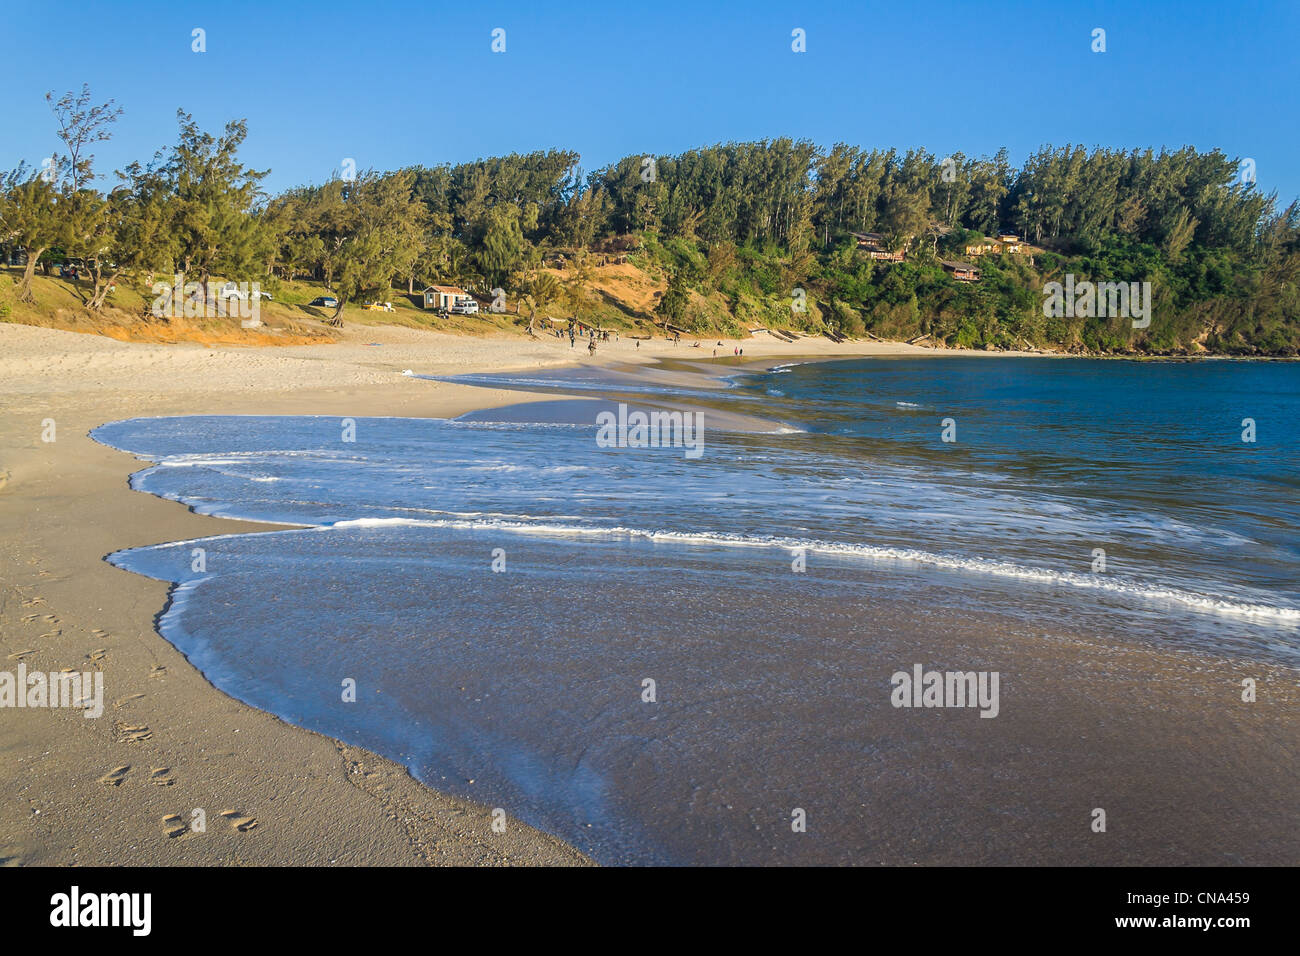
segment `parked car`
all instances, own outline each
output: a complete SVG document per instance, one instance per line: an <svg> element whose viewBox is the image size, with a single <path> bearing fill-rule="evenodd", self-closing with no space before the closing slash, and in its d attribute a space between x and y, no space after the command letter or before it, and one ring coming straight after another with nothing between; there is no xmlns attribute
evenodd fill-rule
<svg viewBox="0 0 1300 956"><path fill-rule="evenodd" d="M454 314L467 315L477 314L479 310L478 302L472 298L467 296L459 298L454 302L449 311Z"/></svg>
<svg viewBox="0 0 1300 956"><path fill-rule="evenodd" d="M217 294L219 298L228 300L234 298L240 301L245 301L246 295L236 283L228 281L221 288ZM247 295L249 297L255 297L264 301L272 301L272 297L269 293L258 290L255 292L251 289Z"/></svg>
<svg viewBox="0 0 1300 956"><path fill-rule="evenodd" d="M364 308L369 311L375 311L392 312L395 310L390 302L373 302L366 305Z"/></svg>
<svg viewBox="0 0 1300 956"><path fill-rule="evenodd" d="M322 296L312 300L310 306L335 307L339 306L337 298L330 296Z"/></svg>

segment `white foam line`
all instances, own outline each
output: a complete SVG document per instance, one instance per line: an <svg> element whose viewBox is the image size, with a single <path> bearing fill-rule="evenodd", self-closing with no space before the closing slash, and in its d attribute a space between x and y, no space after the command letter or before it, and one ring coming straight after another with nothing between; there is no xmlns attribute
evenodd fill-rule
<svg viewBox="0 0 1300 956"><path fill-rule="evenodd" d="M851 544L782 537L758 538L707 532L652 531L638 528L556 525L510 521L473 521L395 518L361 518L335 522L321 528L370 528L396 525L421 526L467 530L496 530L544 536L598 536L639 538L654 541L790 550L801 548L811 552L906 563L1084 589L1091 589L1156 601L1171 601L1201 612L1284 622L1300 622L1300 609L1235 602L1171 588L1125 583L1097 576L970 558L959 558L910 549Z"/></svg>

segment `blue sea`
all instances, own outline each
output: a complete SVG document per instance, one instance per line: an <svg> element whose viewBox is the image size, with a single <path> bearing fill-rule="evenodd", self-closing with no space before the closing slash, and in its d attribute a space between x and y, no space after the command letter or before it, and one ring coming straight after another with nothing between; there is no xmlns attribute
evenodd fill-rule
<svg viewBox="0 0 1300 956"><path fill-rule="evenodd" d="M955 831L900 847L871 830L887 808L867 796L900 741L880 731L891 677L937 642L966 656L932 664L1014 670L1004 648L1080 641L1285 668L1300 665L1300 364L1277 362L1141 362L956 356L792 363L770 369L681 363L656 376L569 370L452 380L535 392L536 401L455 419L221 416L135 419L100 426L92 437L148 461L131 486L208 514L298 527L139 548L109 556L116 566L176 584L159 629L222 691L292 721L406 763L416 778L557 834L606 863L993 862L977 834ZM693 459L677 448L601 447L595 416L621 402L686 406L704 413L704 453ZM821 827L791 843L791 808L817 804ZM998 824L1051 838L1051 818L1026 814ZM931 778L896 779L890 792L921 796L944 789ZM994 753L993 721L976 720L964 729ZM356 681L357 701L342 701L346 680ZM737 415L764 423L731 431ZM957 812L935 818L974 827Z"/></svg>

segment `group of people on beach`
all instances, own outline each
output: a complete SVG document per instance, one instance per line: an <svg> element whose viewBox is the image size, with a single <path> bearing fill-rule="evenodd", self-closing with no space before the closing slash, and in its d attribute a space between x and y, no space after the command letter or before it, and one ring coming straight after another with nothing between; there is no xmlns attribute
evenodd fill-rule
<svg viewBox="0 0 1300 956"><path fill-rule="evenodd" d="M568 322L567 331L571 348L575 347L577 338L581 335L588 338L588 353L593 356L597 348L597 341L609 342L611 334L609 330L599 330L593 327L583 328L574 318ZM557 337L561 337L566 333L557 327L555 333ZM618 333L614 331L614 341L618 341Z"/></svg>
<svg viewBox="0 0 1300 956"><path fill-rule="evenodd" d="M610 332L606 330L599 330L589 327L585 328L571 319L566 329L555 328L554 333L557 337L563 337L566 333L570 340L571 348L576 344L576 339L580 336L589 338L593 341L610 341ZM617 341L617 332L614 332L614 340Z"/></svg>
<svg viewBox="0 0 1300 956"><path fill-rule="evenodd" d="M670 339L675 346L680 343L680 334L674 331ZM743 347L733 347L733 355L737 357L743 356ZM697 340L691 347L696 348L701 348L701 342ZM717 347L712 350L712 357L717 357ZM723 342L718 341L716 346L723 346ZM639 341L636 346L639 348Z"/></svg>
<svg viewBox="0 0 1300 956"><path fill-rule="evenodd" d="M570 319L566 329L555 327L554 334L558 337L563 337L566 332L570 341L570 348L575 347L577 338L581 335L589 339L587 348L590 355L594 356L597 346L597 341L609 342L611 334L609 330L598 330L593 327L584 327L574 319ZM674 332L670 338L675 346L680 343L680 333ZM733 347L733 355L737 357L743 356L743 347ZM697 341L691 347L696 348L701 348L701 342ZM717 357L718 351L716 347L712 351L712 357ZM615 330L613 341L618 342L618 334ZM640 342L638 338L635 342L635 348L639 349ZM723 346L723 342L718 341L716 346Z"/></svg>

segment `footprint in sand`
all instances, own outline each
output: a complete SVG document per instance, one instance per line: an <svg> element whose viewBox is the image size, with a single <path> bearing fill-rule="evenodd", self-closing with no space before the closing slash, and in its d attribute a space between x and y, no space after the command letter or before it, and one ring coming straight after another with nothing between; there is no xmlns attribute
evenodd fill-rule
<svg viewBox="0 0 1300 956"><path fill-rule="evenodd" d="M26 650L17 651L6 656L11 660L21 660L27 656L35 653L35 649L24 649Z"/></svg>
<svg viewBox="0 0 1300 956"><path fill-rule="evenodd" d="M22 607L44 606L46 603L43 598L38 596L22 602Z"/></svg>
<svg viewBox="0 0 1300 956"><path fill-rule="evenodd" d="M34 613L25 616L21 619L23 623L34 623L39 622L52 625L58 625L59 619L55 614L44 614Z"/></svg>
<svg viewBox="0 0 1300 956"><path fill-rule="evenodd" d="M39 638L54 638L58 637L62 635L62 629L55 629L55 630L41 634Z"/></svg>
<svg viewBox="0 0 1300 956"><path fill-rule="evenodd" d="M86 656L86 659L93 661L100 661L107 657L107 650L102 648L90 651Z"/></svg>
<svg viewBox="0 0 1300 956"><path fill-rule="evenodd" d="M170 768L163 767L161 768L151 768L149 780L153 785L160 786L172 786L175 781L171 773Z"/></svg>
<svg viewBox="0 0 1300 956"><path fill-rule="evenodd" d="M95 629L91 632L94 637L102 638L108 636L108 632L103 629Z"/></svg>
<svg viewBox="0 0 1300 956"><path fill-rule="evenodd" d="M115 787L119 786L126 778L131 768L130 765L123 765L107 773L100 778L98 782L105 785Z"/></svg>
<svg viewBox="0 0 1300 956"><path fill-rule="evenodd" d="M242 812L233 810L224 810L220 812L220 816L227 819L232 828L240 832L246 832L258 826L258 822L255 818L243 814Z"/></svg>
<svg viewBox="0 0 1300 956"><path fill-rule="evenodd" d="M146 695L142 694L133 694L125 696L114 701L114 707L119 709L126 704L134 700L141 699Z"/></svg>
<svg viewBox="0 0 1300 956"><path fill-rule="evenodd" d="M166 676L166 667L161 665L154 665L148 676L151 678L160 678Z"/></svg>
<svg viewBox="0 0 1300 956"><path fill-rule="evenodd" d="M178 814L170 814L162 818L162 827L166 835L169 839L173 839L182 835L188 831L188 826Z"/></svg>
<svg viewBox="0 0 1300 956"><path fill-rule="evenodd" d="M134 725L118 724L115 728L119 742L138 743L150 739L153 735L150 729L144 725Z"/></svg>

